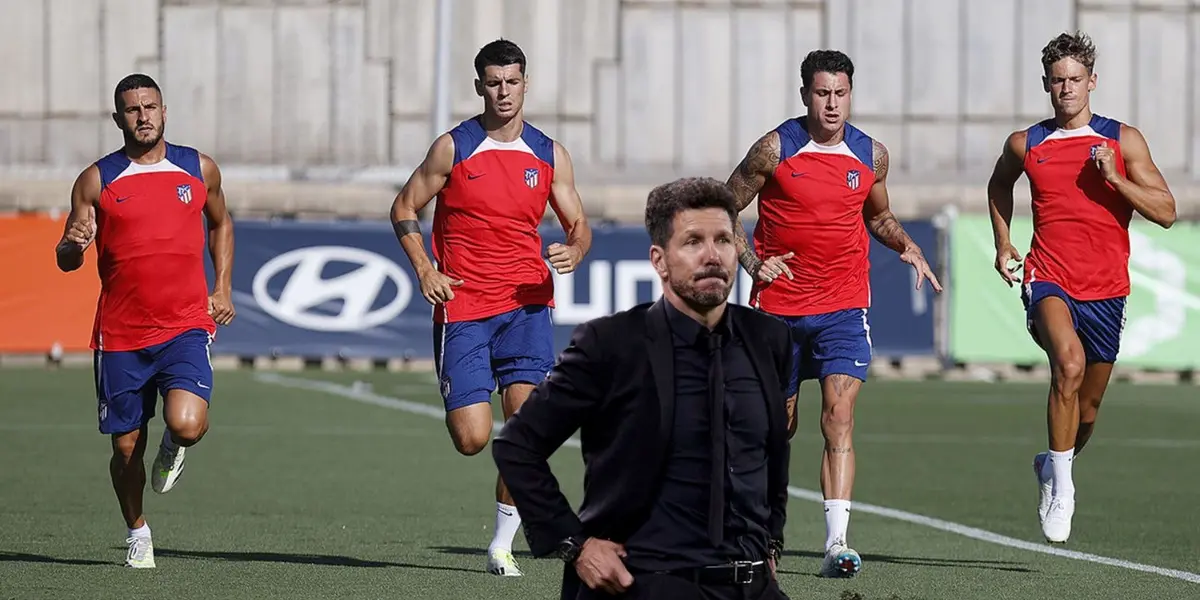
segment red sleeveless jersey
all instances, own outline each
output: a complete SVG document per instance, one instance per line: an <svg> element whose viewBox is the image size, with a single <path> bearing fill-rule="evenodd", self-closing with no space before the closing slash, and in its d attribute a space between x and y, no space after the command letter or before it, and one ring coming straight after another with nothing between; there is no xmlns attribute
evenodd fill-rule
<svg viewBox="0 0 1200 600"><path fill-rule="evenodd" d="M1124 176L1126 172L1120 148L1120 122L1094 114L1088 125L1072 130L1061 129L1052 118L1033 125L1027 131L1024 171L1030 182L1033 216L1033 237L1023 271L1023 282L1049 281L1057 284L1074 299L1085 301L1127 296L1130 291L1128 263L1130 251L1128 228L1134 209L1103 177L1093 160L1095 149L1105 145L1115 149L1115 168Z"/></svg>
<svg viewBox="0 0 1200 600"><path fill-rule="evenodd" d="M96 213L96 236L97 266L101 285L91 343L92 348L108 351L136 350L162 343L185 331L198 328L215 335L215 323L208 313L208 284L204 265L205 223L202 215L207 198L197 150L167 143L165 160L151 165L134 164L121 149L97 160L102 186Z"/></svg>
<svg viewBox="0 0 1200 600"><path fill-rule="evenodd" d="M862 213L867 194L875 181L873 165L873 140L847 122L843 141L833 146L822 146L813 141L805 129L805 117L798 117L784 122L776 128L781 146L781 162L761 190L758 199L759 218L753 234L755 251L760 259L792 252L796 255L787 262L795 280L782 277L770 283L756 282L750 302L767 313L783 316L806 316L854 308L867 308L870 304L869 269L869 239Z"/></svg>
<svg viewBox="0 0 1200 600"><path fill-rule="evenodd" d="M447 182L439 194L433 221L432 246L438 270L465 283L453 289L455 297L434 310L434 321L440 323L482 319L530 305L553 305L553 279L543 256L542 242L538 229L545 213L554 174L554 141L529 123L524 123L521 137L511 142L501 142L488 137L477 115L449 131L455 146L454 163Z"/></svg>

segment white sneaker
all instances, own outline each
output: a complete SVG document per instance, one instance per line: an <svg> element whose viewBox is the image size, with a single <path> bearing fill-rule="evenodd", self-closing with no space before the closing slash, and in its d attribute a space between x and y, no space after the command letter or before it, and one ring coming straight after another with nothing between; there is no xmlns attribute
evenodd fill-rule
<svg viewBox="0 0 1200 600"><path fill-rule="evenodd" d="M1053 485L1052 479L1043 479L1042 476L1043 467L1048 459L1048 452L1042 452L1034 456L1033 463L1033 468L1038 484L1039 489L1038 502L1038 512L1039 524L1044 523L1048 511L1050 507Z"/></svg>
<svg viewBox="0 0 1200 600"><path fill-rule="evenodd" d="M1075 507L1073 499L1052 498L1049 509L1042 524L1042 531L1048 543L1065 543L1069 538L1071 531L1071 523Z"/></svg>
<svg viewBox="0 0 1200 600"><path fill-rule="evenodd" d="M499 548L489 551L489 557L487 565L487 572L494 575L509 577L520 577L522 574L512 553L508 550Z"/></svg>
<svg viewBox="0 0 1200 600"><path fill-rule="evenodd" d="M820 575L824 577L846 578L855 576L861 569L862 562L858 553L843 543L839 542L827 549L821 568Z"/></svg>
<svg viewBox="0 0 1200 600"><path fill-rule="evenodd" d="M125 567L136 568L156 568L155 564L152 541L150 537L132 536L126 539L128 546L127 556L125 562Z"/></svg>
<svg viewBox="0 0 1200 600"><path fill-rule="evenodd" d="M151 478L152 488L156 493L165 494L173 488L183 473L186 447L180 446L173 452L160 446L152 467L152 474Z"/></svg>

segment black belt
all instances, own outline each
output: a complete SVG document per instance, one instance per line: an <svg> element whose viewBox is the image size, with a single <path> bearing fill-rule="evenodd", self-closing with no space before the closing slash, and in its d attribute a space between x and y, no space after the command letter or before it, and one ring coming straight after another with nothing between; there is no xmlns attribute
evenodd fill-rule
<svg viewBox="0 0 1200 600"><path fill-rule="evenodd" d="M765 561L736 561L726 564L705 567L680 569L658 572L683 578L701 584L733 584L744 585L749 584L768 575L768 567Z"/></svg>

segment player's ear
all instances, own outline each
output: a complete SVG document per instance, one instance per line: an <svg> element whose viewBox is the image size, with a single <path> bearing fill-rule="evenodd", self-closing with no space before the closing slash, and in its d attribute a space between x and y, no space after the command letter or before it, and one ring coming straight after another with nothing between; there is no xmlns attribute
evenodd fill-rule
<svg viewBox="0 0 1200 600"><path fill-rule="evenodd" d="M1049 81L1047 77L1043 75L1041 79L1043 87L1044 93L1050 93L1050 86Z"/></svg>
<svg viewBox="0 0 1200 600"><path fill-rule="evenodd" d="M1097 79L1097 75L1094 71L1089 78L1088 88L1089 92L1096 90Z"/></svg>
<svg viewBox="0 0 1200 600"><path fill-rule="evenodd" d="M665 250L661 247L656 245L652 245L649 252L650 262L661 279L665 281L668 277L668 273L665 256Z"/></svg>
<svg viewBox="0 0 1200 600"><path fill-rule="evenodd" d="M474 81L474 86L477 96L482 97L484 96L484 89L483 84L481 80L477 78Z"/></svg>
<svg viewBox="0 0 1200 600"><path fill-rule="evenodd" d="M806 108L809 107L810 101L809 102L808 90L804 86L800 86L800 94L803 104Z"/></svg>
<svg viewBox="0 0 1200 600"><path fill-rule="evenodd" d="M118 128L123 130L123 126L122 121L118 112L114 112L110 114L114 123Z"/></svg>

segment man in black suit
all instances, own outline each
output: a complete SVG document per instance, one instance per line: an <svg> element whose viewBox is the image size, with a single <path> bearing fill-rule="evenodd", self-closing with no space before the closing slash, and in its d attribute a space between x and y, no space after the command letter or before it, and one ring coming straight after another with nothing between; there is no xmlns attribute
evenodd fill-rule
<svg viewBox="0 0 1200 600"><path fill-rule="evenodd" d="M733 225L737 217L733 195L717 180L693 178L658 186L648 197L645 222L652 241L650 258L664 285L660 300L580 325L555 367L493 441L493 457L524 519L525 535L535 557L555 555L566 561L561 598L571 600L619 595L626 598L783 599L773 573L782 548L787 499L790 425L784 392L792 359L788 327L773 317L727 302L738 269ZM548 466L548 458L578 429L586 471L584 497L577 517Z"/></svg>

